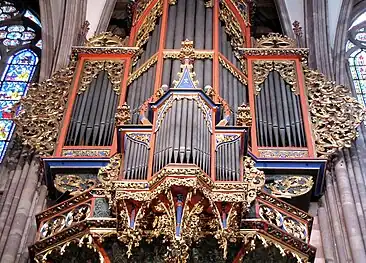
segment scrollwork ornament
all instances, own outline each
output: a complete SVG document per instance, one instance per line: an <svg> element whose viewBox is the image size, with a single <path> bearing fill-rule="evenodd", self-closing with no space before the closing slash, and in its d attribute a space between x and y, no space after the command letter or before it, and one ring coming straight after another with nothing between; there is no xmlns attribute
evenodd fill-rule
<svg viewBox="0 0 366 263"><path fill-rule="evenodd" d="M244 156L244 181L248 186L246 193L247 197L247 204L248 206L253 202L257 195L257 192L263 188L265 181L265 176L263 171L258 170L255 166L255 162L250 157L246 156L245 158Z"/></svg>
<svg viewBox="0 0 366 263"><path fill-rule="evenodd" d="M17 126L16 133L22 140L22 143L29 146L41 155L45 156L53 154L57 137L61 128L61 123L67 100L71 83L72 82L75 69L75 61L71 61L70 66L53 74L51 78L40 83L35 83L30 87L26 96L20 100L21 101L14 106L14 111L21 107L19 113L13 118Z"/></svg>
<svg viewBox="0 0 366 263"><path fill-rule="evenodd" d="M307 90L310 114L313 129L313 134L316 145L316 150L318 157L327 158L338 150L351 147L351 143L357 136L357 131L356 129L365 118L365 109L361 103L351 96L350 91L347 87L341 85L337 85L330 81L328 81L324 75L314 70L304 67L305 83Z"/></svg>
<svg viewBox="0 0 366 263"><path fill-rule="evenodd" d="M86 90L90 85L92 81L96 78L101 71L105 70L112 85L114 91L118 94L120 93L121 82L121 78L123 73L124 65L124 61L112 60L87 60L84 64L84 68L82 73L80 86L78 92L79 95Z"/></svg>
<svg viewBox="0 0 366 263"><path fill-rule="evenodd" d="M312 177L310 176L284 176L281 178L277 179L272 183L266 184L266 188L268 188L271 192L271 194L277 197L288 198L294 197L306 194L307 193L312 189L314 183Z"/></svg>
<svg viewBox="0 0 366 263"><path fill-rule="evenodd" d="M155 5L152 8L149 13L144 19L141 25L138 29L137 33L135 46L139 47L140 48L147 43L148 39L149 39L149 35L155 28L157 20L162 14L163 10L162 1L157 1Z"/></svg>
<svg viewBox="0 0 366 263"><path fill-rule="evenodd" d="M86 47L120 47L127 46L128 38L123 39L116 35L110 32L103 32L101 33L96 35L88 39L85 44Z"/></svg>
<svg viewBox="0 0 366 263"><path fill-rule="evenodd" d="M296 41L286 36L284 36L278 33L271 33L266 36L264 34L261 38L257 39L255 44L255 48L296 48L297 44Z"/></svg>
<svg viewBox="0 0 366 263"><path fill-rule="evenodd" d="M114 207L115 203L113 199L112 201L112 195L113 197L115 191L114 190L112 181L117 180L120 174L121 161L122 155L120 154L116 154L110 158L110 161L107 166L103 167L99 169L97 177L100 182L102 183L104 192L106 196L108 199L110 207Z"/></svg>
<svg viewBox="0 0 366 263"><path fill-rule="evenodd" d="M83 175L65 174L59 174L55 176L54 184L57 190L63 193L69 190L71 195L77 195L86 190L89 189L97 184L97 182L96 178L87 177L85 178L81 176Z"/></svg>
<svg viewBox="0 0 366 263"><path fill-rule="evenodd" d="M261 90L261 84L268 78L270 71L277 71L284 80L290 85L291 85L291 89L295 94L299 94L297 80L297 74L295 61L279 60L274 61L262 60L258 60L253 62L253 75L255 86L257 96Z"/></svg>

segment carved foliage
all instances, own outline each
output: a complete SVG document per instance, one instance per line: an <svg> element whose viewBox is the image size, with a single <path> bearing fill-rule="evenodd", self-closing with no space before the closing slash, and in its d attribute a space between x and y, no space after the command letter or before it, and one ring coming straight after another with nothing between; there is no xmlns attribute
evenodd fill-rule
<svg viewBox="0 0 366 263"><path fill-rule="evenodd" d="M270 33L270 34L262 36L261 38L256 40L255 47L258 48L296 48L297 45L295 40L292 39L286 36L284 36L278 33Z"/></svg>
<svg viewBox="0 0 366 263"><path fill-rule="evenodd" d="M253 75L255 86L257 96L261 90L261 84L266 80L268 76L271 71L277 71L286 82L291 85L291 90L297 94L299 93L298 89L298 85L296 67L295 61L281 60L282 61L277 60L275 61L260 60L253 62Z"/></svg>
<svg viewBox="0 0 366 263"><path fill-rule="evenodd" d="M123 39L116 35L110 32L103 32L99 34L92 37L86 41L85 46L88 47L119 47L126 46L128 39L128 38Z"/></svg>
<svg viewBox="0 0 366 263"><path fill-rule="evenodd" d="M350 95L350 90L346 87L340 85L336 85L332 82L327 80L324 75L316 71L304 67L305 83L307 89L308 95L310 115L313 128L313 134L316 144L316 151L318 156L326 158L338 150L345 147L351 147L351 142L356 138L357 134L356 128L365 119L365 109L357 100Z"/></svg>
<svg viewBox="0 0 366 263"><path fill-rule="evenodd" d="M312 177L310 176L283 176L273 181L275 182L267 184L264 186L270 190L272 195L279 197L285 197L289 198L299 196L307 193L311 190L314 183Z"/></svg>
<svg viewBox="0 0 366 263"><path fill-rule="evenodd" d="M154 30L157 20L162 14L162 1L157 1L153 8L152 8L150 12L145 18L141 26L139 27L136 38L136 42L135 46L139 47L140 48L145 44L147 43L149 36L150 32Z"/></svg>
<svg viewBox="0 0 366 263"><path fill-rule="evenodd" d="M85 60L80 86L78 92L79 94L86 90L89 86L93 79L95 79L100 72L104 70L106 71L111 82L114 90L118 94L120 93L122 73L123 73L124 63L123 61L115 60L108 60L104 61L94 60Z"/></svg>
<svg viewBox="0 0 366 263"><path fill-rule="evenodd" d="M60 130L60 123L62 120L65 108L69 90L72 81L75 68L75 62L71 61L70 67L61 70L53 74L51 78L40 83L34 83L29 90L26 97L22 98L16 106L21 106L21 110L14 120L17 125L16 133L22 138L23 144L30 146L34 149L41 155L51 155L55 147L56 140Z"/></svg>
<svg viewBox="0 0 366 263"><path fill-rule="evenodd" d="M94 175L90 175L62 174L58 174L55 176L54 185L57 190L63 193L67 191L69 191L71 195L77 195L86 190L89 189L97 184L96 176Z"/></svg>

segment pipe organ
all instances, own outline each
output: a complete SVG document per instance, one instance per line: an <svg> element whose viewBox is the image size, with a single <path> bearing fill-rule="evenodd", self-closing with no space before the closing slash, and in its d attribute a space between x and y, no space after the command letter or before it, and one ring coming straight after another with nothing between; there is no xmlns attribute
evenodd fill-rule
<svg viewBox="0 0 366 263"><path fill-rule="evenodd" d="M113 262L112 243L122 256L137 262L138 246L144 246L154 259L142 262L156 262L158 253L167 262L194 262L193 250L216 255L215 261L202 262L245 262L246 258L274 257L275 262L314 262L315 248L309 245L312 217L306 213L311 197L319 197L323 190L324 174L327 157L354 138L354 129L364 117L359 104L345 93L337 103L348 122L342 123L331 106L329 95L339 90L318 73L309 69L306 64L308 49L296 48L296 42L284 36L274 33L252 42L250 38L251 1L227 0L138 0L133 5L131 36L125 40L106 32L89 39L85 47L73 47L69 67L48 81L38 84L41 88L32 90L22 104L23 108L18 118L21 133L28 139L24 141L41 152L47 186L55 196L68 194L69 199L37 216L38 231L37 241L30 250L36 262L57 262L57 254L76 242L82 247L93 250L103 262ZM63 94L65 99L45 108L47 118L33 110L31 102L42 89ZM53 132L45 136L36 136L26 127L39 118L38 126L52 126ZM161 251L154 250L154 243L161 244ZM343 127L338 134L332 132L339 127ZM272 252L278 248L283 252ZM64 116L56 119L51 116Z"/></svg>

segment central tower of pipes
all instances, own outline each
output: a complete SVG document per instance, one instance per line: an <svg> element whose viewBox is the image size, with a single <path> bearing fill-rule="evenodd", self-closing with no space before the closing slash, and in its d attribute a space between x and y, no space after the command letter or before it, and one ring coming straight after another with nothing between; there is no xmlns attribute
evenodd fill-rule
<svg viewBox="0 0 366 263"><path fill-rule="evenodd" d="M243 148L243 141L235 140L214 149L212 125L233 126L236 122L236 112L239 106L248 103L248 92L245 60L241 59L238 49L245 47L249 40L248 6L242 1L168 0L170 1L138 1L135 6L129 46L139 47L140 51L131 64L131 72L128 78L124 101L130 106L132 114L131 124L141 124L147 121L154 125L154 148L151 156L144 145L135 142L127 136L125 147L124 172L124 179L146 179L150 173L154 174L168 164L195 164L209 175L215 170L217 180L240 180L240 153ZM204 116L201 105L188 96L172 102L163 116L154 115L150 106L145 113L146 118L141 115L141 106L158 99L154 94L188 89L199 90L206 93L210 91L212 102L220 105L214 113L215 123L209 124L208 116ZM184 64L189 64L187 70L191 77L192 85L179 85L184 69ZM181 58L187 47L188 42L192 47L188 62ZM217 151L217 157L212 156L213 151ZM152 162L150 171L148 167L148 162Z"/></svg>

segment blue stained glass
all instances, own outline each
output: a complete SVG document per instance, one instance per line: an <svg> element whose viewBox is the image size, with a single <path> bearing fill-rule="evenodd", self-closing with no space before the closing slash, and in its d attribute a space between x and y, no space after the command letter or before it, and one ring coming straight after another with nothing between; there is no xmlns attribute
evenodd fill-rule
<svg viewBox="0 0 366 263"><path fill-rule="evenodd" d="M32 75L34 70L34 66L30 65L9 65L7 69L6 75L4 80L9 81L29 81L31 76Z"/></svg>
<svg viewBox="0 0 366 263"><path fill-rule="evenodd" d="M20 25L12 25L14 26L9 26L8 29L9 32L23 32L25 29L25 27Z"/></svg>
<svg viewBox="0 0 366 263"><path fill-rule="evenodd" d="M351 67L350 69L352 76L353 79L357 79L357 73L355 67Z"/></svg>
<svg viewBox="0 0 366 263"><path fill-rule="evenodd" d="M3 42L4 45L7 46L15 46L19 44L19 42L20 41L16 40L5 39Z"/></svg>
<svg viewBox="0 0 366 263"><path fill-rule="evenodd" d="M1 10L6 13L11 13L16 11L16 8L13 6L3 6L2 5Z"/></svg>
<svg viewBox="0 0 366 263"><path fill-rule="evenodd" d="M21 40L30 40L35 38L36 34L32 32L23 32L23 34L21 36Z"/></svg>
<svg viewBox="0 0 366 263"><path fill-rule="evenodd" d="M11 18L11 16L7 14L0 14L0 21L3 21Z"/></svg>
<svg viewBox="0 0 366 263"><path fill-rule="evenodd" d="M12 39L17 39L23 36L22 35L22 34L18 32L12 32L7 34L7 38Z"/></svg>
<svg viewBox="0 0 366 263"><path fill-rule="evenodd" d="M0 99L9 100L18 100L23 96L25 95L28 84L27 82L3 82L0 91Z"/></svg>
<svg viewBox="0 0 366 263"><path fill-rule="evenodd" d="M12 119L12 115L11 112L12 108L18 101L17 101L4 100L0 101L0 119Z"/></svg>
<svg viewBox="0 0 366 263"><path fill-rule="evenodd" d="M5 154L7 146L8 146L8 142L4 141L0 141L0 160L2 160Z"/></svg>
<svg viewBox="0 0 366 263"><path fill-rule="evenodd" d="M28 18L37 24L41 27L41 24L38 18L33 15L29 10L27 10L24 15L24 16Z"/></svg>
<svg viewBox="0 0 366 263"><path fill-rule="evenodd" d="M0 79L0 162L3 160L6 150L15 128L15 124L13 120L12 110L22 97L26 95L29 86L29 82L31 81L39 61L38 56L31 50L25 48L19 51L18 51L10 57L3 58L7 65ZM0 27L0 44L9 47L7 51L11 51L10 47L28 44L32 44L31 40L35 39L37 37L35 29L30 26L24 26L21 24L13 24L9 25L4 25ZM0 21L10 19L20 14L11 2L1 1L0 6ZM41 26L39 19L33 15L31 11L27 10L22 14L28 19L28 21L21 19L28 24L31 21ZM42 41L37 39L36 47L42 49ZM22 109L19 107L16 114Z"/></svg>
<svg viewBox="0 0 366 263"><path fill-rule="evenodd" d="M32 65L36 65L38 62L38 58L36 54L32 51L27 49L28 50L23 50L17 53L13 56L9 60L8 64L19 64Z"/></svg>
<svg viewBox="0 0 366 263"><path fill-rule="evenodd" d="M0 140L9 140L11 135L14 128L14 122L10 120L0 120Z"/></svg>

